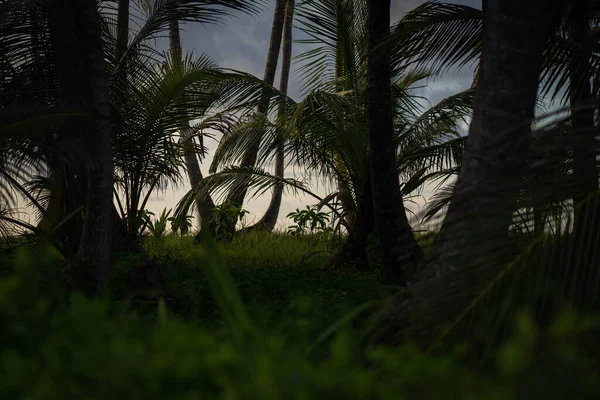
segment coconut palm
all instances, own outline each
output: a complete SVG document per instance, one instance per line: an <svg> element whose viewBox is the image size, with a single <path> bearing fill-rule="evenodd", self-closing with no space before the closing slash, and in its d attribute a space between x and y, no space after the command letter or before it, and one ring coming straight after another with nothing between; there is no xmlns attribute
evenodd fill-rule
<svg viewBox="0 0 600 400"><path fill-rule="evenodd" d="M162 65L149 66L133 75L129 82L129 92L125 94L127 101L121 103L118 112L114 117L119 121L115 144L116 174L118 193L124 196L123 202L117 195L117 202L123 218L127 221L129 233L138 235L141 213L144 209L149 196L156 190L181 181L180 170L183 166L182 153L187 150L184 142L178 144L174 139L174 134L188 119L201 118L209 107L214 104L218 98L218 94L211 86L215 65L206 57L176 61L168 57Z"/></svg>
<svg viewBox="0 0 600 400"><path fill-rule="evenodd" d="M282 95L287 95L291 68L294 12L295 8L295 0L287 0L286 5L286 10L284 22L282 53L282 64L279 88ZM274 188L270 202L262 218L253 226L248 229L258 229L272 231L276 225L282 200L284 187L283 184L277 184ZM283 178L285 166L285 151L283 145L280 145L275 156L275 176ZM282 118L285 113L285 101L282 101L279 106L279 118Z"/></svg>
<svg viewBox="0 0 600 400"><path fill-rule="evenodd" d="M540 75L541 87L539 93L541 98L561 101L563 105L569 104L574 107L571 113L574 121L573 131L591 131L593 123L593 107L587 105L590 98L597 97L599 87L600 65L597 49L597 39L591 34L598 11L599 3L561 0L558 5L564 12L553 17L550 23L550 35L544 51L544 58ZM395 27L387 48L395 65L401 65L409 60L417 65L425 66L436 73L442 73L453 67L462 67L471 63L477 63L481 53L483 14L482 10L467 6L433 1L428 1L407 14ZM573 198L577 204L595 191L598 187L593 134L588 136L587 141L580 138L575 145L576 157L573 191Z"/></svg>
<svg viewBox="0 0 600 400"><path fill-rule="evenodd" d="M38 229L62 236L63 254L78 252L83 259L93 259L96 265L93 279L100 282L105 280L110 259L111 235L106 232L116 216L112 200L113 184L112 150L119 156L136 151L137 158L115 160L117 165L143 158L146 148L134 146L126 151L114 149L111 143L139 143L140 129L147 128L148 116L169 104L170 99L163 99L154 104L157 108L138 115L128 112L141 109L140 98L152 94L152 89L167 90L177 77L186 79L185 88L195 85L188 80L199 79L196 75L166 66L172 72L160 74L155 61L163 56L148 45L148 41L167 29L172 20L213 23L235 11L254 12L261 2L226 1L154 1L145 22L139 29L128 32L127 48L123 48L123 34L116 36L115 16L118 12L112 4L105 2L73 6L63 2L53 4L49 1L5 0L1 3L2 81L0 89L0 103L4 111L15 109L57 112L61 108L71 112L65 118L33 128L29 125L25 137L19 141L7 139L9 146L4 152L14 154L2 161L10 163L26 160L49 173L39 173L37 187L26 187L18 180L22 168L3 166L5 186L29 188L29 193L20 193L34 204L43 218ZM214 93L197 84L194 94L178 96L176 103L152 128L181 122L199 114L207 108L207 100L190 106L189 97L200 96L214 98ZM129 210L124 210L129 217L134 217L138 210L133 210L147 184L144 180L149 177L157 181L155 161L144 160L144 178L127 176L130 193ZM83 127L90 123L103 131L91 136L82 136L83 132L93 131ZM175 147L165 146L161 155L175 154ZM80 26L74 12L89 23ZM94 34L87 40L73 40ZM139 86L135 88L127 82L136 82ZM93 33L94 20L99 28ZM158 86L156 76L163 78ZM161 138L154 130L154 139ZM114 226L119 232L121 224ZM54 230L58 223L61 229ZM69 221L61 222L67 216Z"/></svg>
<svg viewBox="0 0 600 400"><path fill-rule="evenodd" d="M281 46L286 10L287 0L275 0L274 14L273 19L269 46L264 74L264 80L265 84L271 86L274 82ZM241 166L246 168L255 166L258 153L258 146L253 144L246 151L241 161ZM243 203L247 190L242 187L238 192L228 194L226 201L231 202L239 206ZM256 109L258 114L264 114L268 113L268 101L260 100ZM235 223L238 221L232 221L227 230L231 232L235 230Z"/></svg>
<svg viewBox="0 0 600 400"><path fill-rule="evenodd" d="M196 145L194 136L190 135L183 143L185 164L191 187L202 183L203 177L202 173L200 169L198 149ZM182 53L179 26L178 21L172 21L169 28L169 34L171 58L177 62L182 62ZM214 208L214 204L210 196L208 195L197 203L197 209L201 223L210 225L212 218L212 212ZM185 122L180 127L180 132L184 133L190 130L189 122ZM200 147L203 146L202 136L200 134Z"/></svg>
<svg viewBox="0 0 600 400"><path fill-rule="evenodd" d="M534 30L537 36L532 34L530 43L518 38L518 30L511 36L507 36L504 32L510 28L496 21L494 12L509 16L512 11L503 7L495 6L489 12L489 36L486 51L482 56L481 67L481 76L478 82L478 98L469 137L467 144L469 151L463 161L461 173L458 179L443 228L437 238L438 244L434 257L450 257L457 252L459 247L464 248L466 243L458 244L462 239L452 228L465 232L466 228L463 224L472 224L473 231L484 229L474 237L500 240L511 224L514 205L517 193L510 197L506 191L501 198L506 200L507 204L497 204L500 200L494 191L501 187L505 192L511 182L518 182L527 158L528 144L530 129L526 124L530 124L533 119L538 85L538 77L541 69L544 44L548 34L547 25L551 19L554 8L550 7ZM474 211L483 212L493 211L498 223L490 225L483 224L471 215ZM495 52L500 51L492 46L503 46L506 40L515 50L512 54L514 59L496 57ZM498 72L502 65L507 66L510 61L514 71L505 70L510 76L503 77ZM524 10L519 19L532 18L535 13L535 8ZM489 157L495 157L492 163L484 163L475 155L484 153ZM502 101L497 97L496 92L487 92L481 88L491 87L502 92ZM497 144L494 148L498 153L492 156L488 146L492 143ZM506 94L510 91L516 97L509 99ZM495 114L490 112L495 106L499 111ZM510 82L510 87L502 88ZM488 205L490 201L494 202L493 206ZM484 83L484 77L490 80ZM523 49L518 48L517 41ZM519 87L523 92L514 89ZM514 79L521 79L518 83Z"/></svg>
<svg viewBox="0 0 600 400"><path fill-rule="evenodd" d="M332 261L332 266L343 266L355 263L366 266L365 248L368 235L374 230L374 223L369 166L369 151L366 114L364 109L366 84L366 2L333 1L301 2L298 12L300 26L318 47L300 56L308 93L303 100L297 103L288 98L286 113L274 122L269 122L265 116L250 114L235 127L221 142L215 154L211 171L216 174L210 178L210 188L216 190L218 183L238 188L241 182L251 180L243 173L255 173L256 192L260 192L276 182L286 182L297 190L307 190L306 186L292 180L284 180L271 176L260 169L276 156L278 147L284 145L288 162L305 170L307 175L319 178L337 187L336 191L320 201L339 201L343 204L342 222L349 234L344 248ZM420 178L428 178L441 163L435 159L433 152L444 161L455 162L452 158L461 154L443 150L451 147L452 143L444 147L446 140L457 136L456 124L468 115L473 94L467 93L455 96L426 111L419 102L415 92L417 84L427 78L427 73L416 71L394 76L393 89L394 145L398 150L398 175L402 175L405 185L405 195L419 188L426 179L416 179L415 174L420 171ZM232 167L250 145L259 146L257 169L245 170ZM178 211L185 210L185 206L207 187L194 190L185 197ZM432 151L430 159L414 157L418 151L426 153ZM283 95L272 88L273 96Z"/></svg>
<svg viewBox="0 0 600 400"><path fill-rule="evenodd" d="M368 117L370 175L372 184L373 207L378 236L381 244L384 261L384 282L389 283L404 283L408 281L408 277L414 273L423 256L422 252L414 237L403 207L397 206L404 203L398 179L398 169L396 163L396 150L394 144L394 124L392 100L392 69L385 53L381 51L381 44L389 36L390 16L390 0L370 0L367 5L368 47L369 54L367 71L368 81L366 92L367 113Z"/></svg>
<svg viewBox="0 0 600 400"><path fill-rule="evenodd" d="M523 230L537 218L525 208L566 203L579 183L573 177L578 142L594 131L589 127L583 132L574 132L569 109L546 117L546 121L534 121L534 107L541 77L549 73L543 69L549 65L547 49L552 19L567 15L570 5L565 3L531 2L526 7L508 2L489 2L484 23L483 55L480 64L475 110L462 166L445 219L424 268L406 291L396 297L391 313L384 314L387 339L397 340L407 333L417 333L431 349L451 337L476 339L478 357L484 359L511 329L508 323L523 306L530 307L539 322L544 323L566 304L582 311L597 307L599 289L598 262L597 192L583 201L584 217L573 227L573 205L558 212L555 221L547 221L536 236L523 235ZM500 58L499 48L508 49Z"/></svg>

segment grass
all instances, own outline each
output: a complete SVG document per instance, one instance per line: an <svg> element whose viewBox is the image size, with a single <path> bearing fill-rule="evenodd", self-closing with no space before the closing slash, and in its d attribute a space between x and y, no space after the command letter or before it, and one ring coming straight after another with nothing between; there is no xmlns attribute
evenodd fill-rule
<svg viewBox="0 0 600 400"><path fill-rule="evenodd" d="M386 295L378 280L378 272L340 271L331 271L324 268L336 244L309 236L292 236L280 233L263 233L257 232L235 238L229 242L219 244L219 249L238 289L255 322L263 328L291 335L317 335L338 319L362 304L383 299ZM147 238L144 244L149 254L165 267L164 272L167 297L173 310L182 317L216 328L222 325L222 316L213 299L207 278L203 270L207 262L202 244L194 244L193 238L169 236L161 239ZM304 256L314 252L320 252L308 258Z"/></svg>
<svg viewBox="0 0 600 400"><path fill-rule="evenodd" d="M302 236L293 236L283 233L252 232L247 234L234 237L231 241L219 243L219 250L225 259L227 266L233 269L246 268L285 268L301 266L314 267L323 267L331 254L325 253L318 254L306 260L302 260L306 254L319 251L331 252L336 250L336 244L330 241L322 240L310 235ZM204 256L202 245L195 245L192 237L167 236L159 239L149 237L145 239L145 248L151 256L161 260L176 259L195 266Z"/></svg>

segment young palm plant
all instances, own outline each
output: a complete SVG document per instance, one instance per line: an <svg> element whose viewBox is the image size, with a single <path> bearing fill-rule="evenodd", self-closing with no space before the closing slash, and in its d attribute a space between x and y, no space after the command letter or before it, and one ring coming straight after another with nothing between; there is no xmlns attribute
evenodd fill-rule
<svg viewBox="0 0 600 400"><path fill-rule="evenodd" d="M215 65L205 57L194 60L188 58L182 62L175 62L168 56L162 65L143 65L138 72L131 74L129 86L120 88L119 95L125 100L121 102L118 112L118 128L115 149L117 192L117 203L131 235L139 234L140 212L144 210L150 195L157 190L169 184L177 184L181 179L180 172L184 166L182 154L184 150L183 143L178 143L173 136L187 120L201 118L205 113L218 99L218 94L211 86Z"/></svg>

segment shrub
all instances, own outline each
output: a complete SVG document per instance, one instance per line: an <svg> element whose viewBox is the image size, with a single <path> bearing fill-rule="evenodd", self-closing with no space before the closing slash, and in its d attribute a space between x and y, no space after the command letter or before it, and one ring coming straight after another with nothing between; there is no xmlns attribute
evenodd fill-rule
<svg viewBox="0 0 600 400"><path fill-rule="evenodd" d="M68 307L55 308L48 301L24 299L23 283L18 276L0 282L0 321L5 329L2 334L3 349L0 358L0 392L4 398L53 399L77 398L94 399L189 399L201 397L207 399L414 399L536 399L595 398L600 388L600 378L576 343L580 330L577 320L567 316L555 324L548 337L538 335L534 329L520 329L512 340L504 346L498 358L498 372L489 376L466 367L458 350L442 355L428 355L409 345L398 348L376 348L367 353L365 362L360 356L353 336L347 331L340 332L327 345L326 357L315 359L307 356L310 340L268 334L240 346L233 341L162 313L160 318L151 322L129 313L115 314L107 302L91 301L78 294L70 295Z"/></svg>
<svg viewBox="0 0 600 400"><path fill-rule="evenodd" d="M0 260L12 274L0 280L0 392L3 399L197 399L362 399L518 399L595 399L600 391L600 377L598 371L598 320L576 316L565 310L545 330L537 327L527 312L517 317L513 337L501 346L494 369L483 370L472 365L465 356L468 344L431 355L410 344L395 348L378 347L364 351L359 343L361 339L350 317L336 323L330 310L346 298L354 299L358 292L371 290L365 275L354 281L349 277L331 275L306 278L302 269L270 269L282 275L270 275L269 269L236 269L240 271L266 273L243 285L236 286L261 300L258 292L277 288L285 306L274 325L251 321L252 334L240 335L242 313L235 314L235 307L245 308L233 295L221 303L223 295L232 294L227 275L218 276L222 260L217 259L213 244L205 242L206 260L212 264L205 268L215 300L212 308L218 307L224 318L234 316L218 329L202 321L185 319L169 313L161 301L154 315L143 317L108 300L90 300L77 293L70 294L48 284L51 271L61 271L55 259L42 253L16 253L14 257ZM331 297L318 295L319 290L332 293Z"/></svg>

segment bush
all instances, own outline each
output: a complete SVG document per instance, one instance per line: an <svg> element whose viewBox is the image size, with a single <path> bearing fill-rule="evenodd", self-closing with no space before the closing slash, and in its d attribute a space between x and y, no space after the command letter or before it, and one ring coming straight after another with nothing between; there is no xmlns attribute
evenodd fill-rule
<svg viewBox="0 0 600 400"><path fill-rule="evenodd" d="M310 340L291 340L281 335L266 335L241 344L165 315L152 322L130 314L115 314L107 302L91 301L78 294L71 295L68 307L53 309L48 302L18 300L24 294L18 277L0 283L0 312L2 325L6 328L2 335L3 350L0 359L0 393L7 399L27 398L32 399L191 399L201 397L207 399L310 399L314 398L351 399L536 399L595 398L600 391L600 377L583 356L577 344L577 320L568 317L557 323L549 341L540 337L531 329L521 330L500 352L498 373L490 377L465 367L458 351L443 355L426 355L410 344L397 349L379 348L368 352L366 362L361 359L355 342L347 331L337 334L327 347L327 357L315 360L307 356Z"/></svg>
<svg viewBox="0 0 600 400"><path fill-rule="evenodd" d="M466 357L468 344L441 353L429 354L410 344L397 348L362 349L360 334L350 317L337 323L334 315L348 316L347 311L332 312L338 303L356 304L360 297L375 298L382 294L366 275L306 275L306 270L281 268L235 269L249 274L244 287L238 276L237 286L248 303L252 299L277 316L274 324L262 323L254 312L253 329L242 332L234 317L218 328L201 320L184 318L167 312L163 302L152 315L143 317L109 300L90 300L77 293L69 293L48 283L60 268L55 258L41 254L18 255L13 259L1 259L12 273L0 280L0 394L3 399L207 399L416 399L545 399L596 399L600 390L597 357L598 320L579 317L564 311L545 329L538 328L526 312L516 319L514 336L499 349L495 369L483 370L470 364ZM214 300L213 309L219 304L223 320L231 316L229 306ZM213 248L206 247L206 259L214 262ZM224 287L212 292L216 299L227 291ZM198 289L195 282L190 282L190 290ZM271 299L272 290L280 290Z"/></svg>

